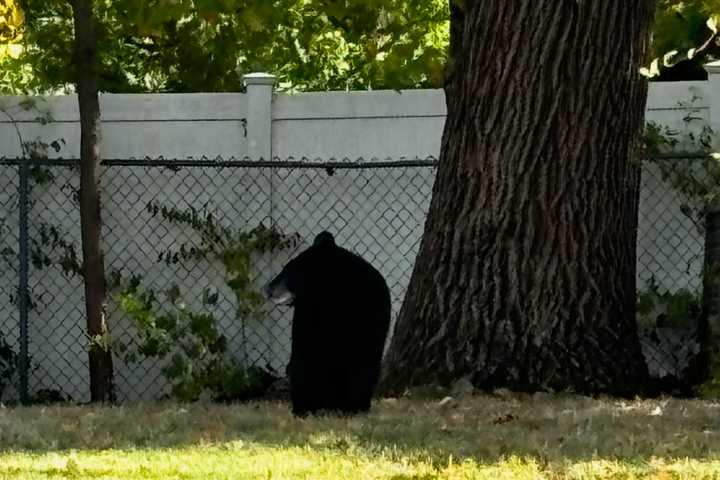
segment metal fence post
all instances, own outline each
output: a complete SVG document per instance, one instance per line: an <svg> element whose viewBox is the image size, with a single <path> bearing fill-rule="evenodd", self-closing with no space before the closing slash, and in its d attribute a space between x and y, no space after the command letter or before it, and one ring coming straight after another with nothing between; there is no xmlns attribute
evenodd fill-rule
<svg viewBox="0 0 720 480"><path fill-rule="evenodd" d="M29 187L28 183L29 169L28 162L24 158L19 164L19 193L18 197L19 207L19 279L18 298L20 338L19 391L20 399L23 404L28 402L28 316L28 275L29 271L28 250L28 219Z"/></svg>

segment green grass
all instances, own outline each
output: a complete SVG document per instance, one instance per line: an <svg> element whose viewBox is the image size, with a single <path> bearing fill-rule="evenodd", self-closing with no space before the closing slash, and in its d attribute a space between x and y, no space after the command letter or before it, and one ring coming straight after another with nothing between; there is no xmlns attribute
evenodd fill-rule
<svg viewBox="0 0 720 480"><path fill-rule="evenodd" d="M0 479L283 479L434 479L643 478L720 478L720 404L705 401L668 399L639 401L597 400L577 396L505 395L471 397L441 405L436 401L406 399L377 402L371 414L348 419L332 418L295 419L283 403L259 403L235 406L158 404L108 408L94 407L0 408Z"/></svg>

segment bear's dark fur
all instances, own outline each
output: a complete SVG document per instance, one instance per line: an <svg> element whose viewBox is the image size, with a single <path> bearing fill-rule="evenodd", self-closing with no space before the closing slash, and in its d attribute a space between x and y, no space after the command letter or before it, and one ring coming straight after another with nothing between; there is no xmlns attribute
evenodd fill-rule
<svg viewBox="0 0 720 480"><path fill-rule="evenodd" d="M287 264L279 275L265 287L266 295L277 304L293 305L292 346L290 362L288 367L293 413L299 416L325 411L351 414L369 411L373 393L379 377L383 350L390 322L391 302L389 290L383 276L361 257L336 245L332 234L325 231L317 235L312 246L301 253Z"/></svg>

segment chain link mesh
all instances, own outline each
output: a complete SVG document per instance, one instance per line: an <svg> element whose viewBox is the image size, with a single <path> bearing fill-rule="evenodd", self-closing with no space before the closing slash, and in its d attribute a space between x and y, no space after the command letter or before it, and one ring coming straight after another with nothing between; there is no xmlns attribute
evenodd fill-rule
<svg viewBox="0 0 720 480"><path fill-rule="evenodd" d="M0 280L0 344L0 348L6 345L12 350L4 355L0 355L0 400L4 397L11 398L19 396L16 390L17 378L10 376L15 365L15 355L20 349L19 313L17 299L19 275L19 257L18 246L19 242L18 213L19 166L0 166Z"/></svg>
<svg viewBox="0 0 720 480"><path fill-rule="evenodd" d="M695 160L673 159L654 162L645 162L641 181L637 255L638 271L638 288L642 289L650 281L657 282L664 291L673 292L683 289L700 291L704 249L703 227L687 208L694 203L687 195L673 188L663 174L663 163L673 162L684 171L691 168Z"/></svg>
<svg viewBox="0 0 720 480"><path fill-rule="evenodd" d="M700 197L691 198L686 192L688 188L680 188L672 183L678 179L676 173L682 173L681 177L699 185L709 180L705 157L698 156L690 158L660 158L643 164L640 194L640 211L638 227L637 263L638 317L641 346L651 377L663 381L663 388L687 395L693 383L701 378L703 369L700 355L702 346L702 295L705 246L704 217Z"/></svg>
<svg viewBox="0 0 720 480"><path fill-rule="evenodd" d="M251 277L252 285L259 289L322 229L333 231L338 243L366 258L385 275L393 298L393 320L399 310L418 250L436 171L436 161L430 159L404 162L315 162L165 161L108 161L103 171L103 244L107 274L142 277L142 286L161 292L176 284L189 308L203 307L200 292L210 290L218 293L218 301L211 307L221 330L229 338L229 352L244 364L266 366L282 374L289 357L291 310L266 307L266 315L258 320L239 320L232 290L228 287L224 265L214 258L168 260L168 254L200 244L199 232L181 223L169 221L152 208L209 214L219 226L244 231L262 224L288 234L298 234L301 240L295 247L256 256ZM28 324L30 366L29 393L45 389L56 390L75 401L89 401L88 366L86 349L83 283L75 268L81 256L78 195L79 171L73 161L60 165L47 161L32 168L29 204L30 291L31 305ZM684 198L673 191L653 164L646 163L642 181L638 238L638 289L642 289L651 277L668 293L684 288L698 292L704 247L702 233L683 211ZM16 353L19 346L17 296L18 274L18 161L0 162L0 225L1 239L0 334ZM120 400L153 400L168 392L159 361L149 358L130 364L115 356L116 393ZM107 316L112 338L126 344L136 342L136 328L118 306L117 296L110 292L107 301ZM643 345L649 363L657 352ZM14 395L12 389L4 393L7 399Z"/></svg>

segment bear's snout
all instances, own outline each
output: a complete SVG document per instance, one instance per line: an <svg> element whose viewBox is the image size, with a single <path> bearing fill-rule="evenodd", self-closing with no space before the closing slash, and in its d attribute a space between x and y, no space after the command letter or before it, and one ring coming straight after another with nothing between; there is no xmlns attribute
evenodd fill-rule
<svg viewBox="0 0 720 480"><path fill-rule="evenodd" d="M271 281L263 288L266 297L276 305L288 305L292 304L294 297L293 293L282 283Z"/></svg>

